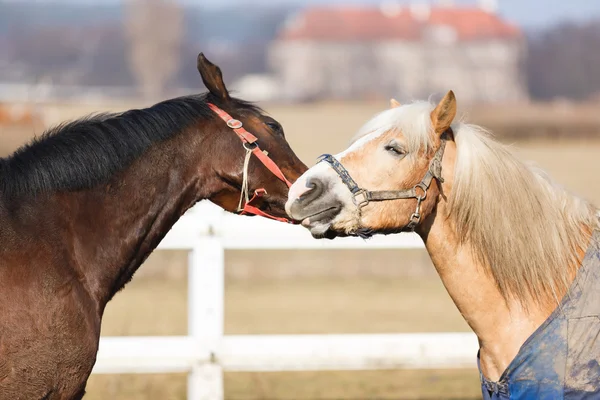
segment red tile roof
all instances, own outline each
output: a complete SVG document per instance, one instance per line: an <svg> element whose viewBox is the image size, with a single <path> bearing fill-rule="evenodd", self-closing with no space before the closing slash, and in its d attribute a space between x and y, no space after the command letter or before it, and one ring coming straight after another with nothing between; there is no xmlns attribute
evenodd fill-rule
<svg viewBox="0 0 600 400"><path fill-rule="evenodd" d="M382 9L375 7L311 7L306 9L290 21L280 33L279 39L286 40L297 40L301 39L331 41L345 41L400 40L420 40L424 35L426 27L441 26L453 28L456 34L457 40L471 40L491 38L515 38L521 35L521 30L514 25L500 19L497 15L478 8L451 8L435 7L413 12L410 7L405 6L393 12L384 13Z"/></svg>

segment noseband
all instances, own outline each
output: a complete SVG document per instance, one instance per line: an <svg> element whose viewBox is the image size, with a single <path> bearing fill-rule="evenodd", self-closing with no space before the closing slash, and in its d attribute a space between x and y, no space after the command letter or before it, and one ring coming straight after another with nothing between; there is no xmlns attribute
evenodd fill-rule
<svg viewBox="0 0 600 400"><path fill-rule="evenodd" d="M252 204L268 192L263 188L256 189L251 199L249 198L248 177L249 160L253 153L262 164L280 180L284 182L289 188L292 184L286 178L281 170L269 156L267 150L261 150L258 144L258 139L244 128L242 122L231 117L228 113L211 103L207 103L208 107L213 111L235 132L242 142L242 145L246 151L243 168L243 179L240 197L237 210L240 215L248 214L252 214L283 222L294 223L291 220L270 215L264 212Z"/></svg>
<svg viewBox="0 0 600 400"><path fill-rule="evenodd" d="M404 190L395 190L369 191L358 186L349 173L337 159L330 154L325 154L320 157L319 162L327 162L339 176L344 184L348 187L353 196L353 202L357 206L359 211L371 201L382 201L414 198L418 199L415 211L410 217L410 221L405 228L412 232L421 220L421 203L426 198L428 190L434 177L441 183L445 181L441 176L442 160L446 142L443 138L440 145L430 162L428 170L422 180L410 189Z"/></svg>

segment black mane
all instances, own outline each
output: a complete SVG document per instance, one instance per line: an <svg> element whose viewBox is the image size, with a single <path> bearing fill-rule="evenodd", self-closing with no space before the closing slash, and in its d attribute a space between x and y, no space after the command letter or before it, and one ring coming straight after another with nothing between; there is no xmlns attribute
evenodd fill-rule
<svg viewBox="0 0 600 400"><path fill-rule="evenodd" d="M216 116L208 107L206 103L210 100L210 94L189 96L164 101L148 108L130 110L122 113L98 114L62 124L50 129L6 158L0 158L0 192L6 196L27 195L51 191L71 191L91 188L107 181L111 176L127 167L146 150L155 143L165 140L183 131L201 118L212 118ZM256 106L240 100L233 99L236 106L255 111L260 111Z"/></svg>

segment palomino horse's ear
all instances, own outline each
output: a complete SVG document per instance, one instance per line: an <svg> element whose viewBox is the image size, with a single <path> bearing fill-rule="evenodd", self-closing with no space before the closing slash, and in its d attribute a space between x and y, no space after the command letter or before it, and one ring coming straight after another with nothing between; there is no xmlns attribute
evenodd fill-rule
<svg viewBox="0 0 600 400"><path fill-rule="evenodd" d="M440 135L447 131L450 127L457 113L457 103L453 91L449 91L431 113L431 117L432 125L436 133Z"/></svg>
<svg viewBox="0 0 600 400"><path fill-rule="evenodd" d="M203 53L200 53L197 58L197 67L200 74L205 85L211 94L222 100L226 101L230 99L228 91L224 83L221 71L219 67L213 64L205 57Z"/></svg>
<svg viewBox="0 0 600 400"><path fill-rule="evenodd" d="M397 100L392 98L390 101L390 108L396 108L401 106L401 105Z"/></svg>

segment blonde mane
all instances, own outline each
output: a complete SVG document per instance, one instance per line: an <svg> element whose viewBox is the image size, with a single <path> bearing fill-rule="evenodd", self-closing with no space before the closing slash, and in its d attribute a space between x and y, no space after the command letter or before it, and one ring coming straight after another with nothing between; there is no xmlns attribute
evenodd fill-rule
<svg viewBox="0 0 600 400"><path fill-rule="evenodd" d="M558 301L567 290L578 265L581 253L587 249L593 230L599 227L596 207L584 200L568 192L556 183L541 169L518 160L506 146L492 139L490 133L478 126L460 123L454 128L457 153L453 191L448 202L458 237L469 242L476 257L489 268L504 298L512 296L523 302L529 299L539 302Z"/></svg>
<svg viewBox="0 0 600 400"><path fill-rule="evenodd" d="M569 286L580 260L580 252L587 250L593 229L599 228L598 209L586 201L568 192L549 178L542 170L518 160L507 146L493 139L490 133L479 126L457 122L452 126L457 150L453 189L449 197L450 219L462 244L468 244L477 260L489 270L505 299L513 298L525 305L528 300L539 302L558 302ZM363 136L370 132L393 129L401 130L410 154L421 154L432 145L430 114L435 106L428 102L419 102L385 111L366 124L356 136Z"/></svg>

